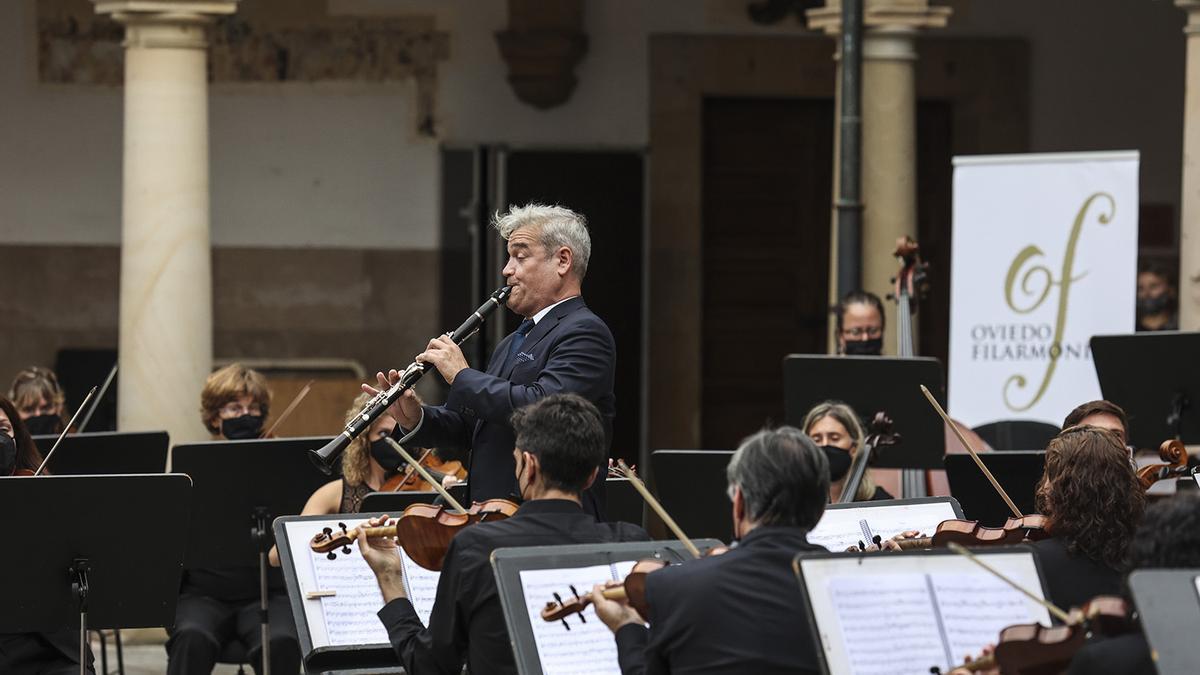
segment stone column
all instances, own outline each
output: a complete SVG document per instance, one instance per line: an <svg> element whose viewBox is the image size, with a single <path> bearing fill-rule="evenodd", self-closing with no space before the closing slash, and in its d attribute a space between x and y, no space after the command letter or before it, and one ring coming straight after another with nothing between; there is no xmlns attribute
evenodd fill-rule
<svg viewBox="0 0 1200 675"><path fill-rule="evenodd" d="M862 281L864 289L884 297L890 290L890 280L898 272L898 264L892 254L897 239L905 235L916 238L916 132L915 39L920 28L944 27L952 10L948 7L929 7L927 0L865 0L864 15L862 94L862 191L864 206L862 225ZM841 0L827 0L826 6L807 11L810 28L822 30L830 36L839 37L841 25ZM885 303L887 334L884 343L885 353L894 354L896 343L894 330L897 325L893 303ZM838 175L836 148L834 174Z"/></svg>
<svg viewBox="0 0 1200 675"><path fill-rule="evenodd" d="M108 14L125 26L124 133L119 338L119 397L118 428L123 431L167 429L174 444L208 438L198 416L199 394L212 362L212 288L209 228L209 178L206 27L215 16L234 13L237 0L94 0L97 13Z"/></svg>
<svg viewBox="0 0 1200 675"><path fill-rule="evenodd" d="M1200 0L1176 0L1176 5L1188 13L1188 22L1184 29L1187 45L1185 87L1185 112L1183 136L1182 186L1180 224L1179 304L1179 321L1181 330L1200 330Z"/></svg>

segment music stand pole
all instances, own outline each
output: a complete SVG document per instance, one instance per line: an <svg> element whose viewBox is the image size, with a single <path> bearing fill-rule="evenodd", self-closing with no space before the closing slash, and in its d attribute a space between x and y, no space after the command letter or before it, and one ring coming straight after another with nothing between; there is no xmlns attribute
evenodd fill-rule
<svg viewBox="0 0 1200 675"><path fill-rule="evenodd" d="M270 648L269 607L267 570L268 562L268 549L270 545L269 521L270 515L267 507L255 507L252 518L254 524L251 529L251 537L258 548L259 554L261 650L260 648L261 667L260 671L261 675L270 675Z"/></svg>
<svg viewBox="0 0 1200 675"><path fill-rule="evenodd" d="M77 599L80 617L79 652L80 675L87 675L88 654L87 643L88 579L88 573L90 566L86 558L76 558L69 570L71 577L71 583L72 593Z"/></svg>

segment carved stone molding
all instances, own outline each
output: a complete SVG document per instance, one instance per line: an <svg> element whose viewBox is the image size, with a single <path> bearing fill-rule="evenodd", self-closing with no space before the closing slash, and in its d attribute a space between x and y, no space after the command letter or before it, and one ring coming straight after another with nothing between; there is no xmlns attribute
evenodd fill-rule
<svg viewBox="0 0 1200 675"><path fill-rule="evenodd" d="M573 70L587 53L588 39L583 30L583 0L509 0L509 26L507 30L498 32L496 37L500 52L509 69L508 81L519 99L539 109L547 109L566 103L578 82Z"/></svg>

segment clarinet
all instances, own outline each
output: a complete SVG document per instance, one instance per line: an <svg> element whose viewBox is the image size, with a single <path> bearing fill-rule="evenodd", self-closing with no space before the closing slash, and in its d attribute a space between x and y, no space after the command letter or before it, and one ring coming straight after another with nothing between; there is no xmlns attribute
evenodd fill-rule
<svg viewBox="0 0 1200 675"><path fill-rule="evenodd" d="M415 385L434 366L429 363L419 363L414 361L402 373L399 380L389 388L381 391L367 403L364 407L346 426L343 432L319 450L309 450L309 456L318 469L328 475L332 473L333 464L353 440L370 428L371 424L405 393ZM460 344L477 332L488 316L506 302L511 290L511 286L505 285L499 288L456 329L448 335L455 344Z"/></svg>

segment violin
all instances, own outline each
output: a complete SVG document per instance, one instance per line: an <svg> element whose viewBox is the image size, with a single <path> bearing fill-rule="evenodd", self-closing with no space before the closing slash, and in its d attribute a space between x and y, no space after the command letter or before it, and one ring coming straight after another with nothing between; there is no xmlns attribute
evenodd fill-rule
<svg viewBox="0 0 1200 675"><path fill-rule="evenodd" d="M1009 517L1003 527L989 527L980 525L978 521L952 519L941 522L932 536L895 540L896 544L903 550L937 548L946 548L952 542L968 547L1020 544L1025 541L1038 541L1049 537L1050 533L1046 528L1046 517L1039 514L1031 514L1019 518Z"/></svg>
<svg viewBox="0 0 1200 675"><path fill-rule="evenodd" d="M869 464L873 459L873 454L875 450L899 444L901 440L901 435L892 431L893 421L884 410L876 413L869 427L869 435L865 438L862 446L853 458L850 470L838 499L839 504L850 503L854 501Z"/></svg>
<svg viewBox="0 0 1200 675"><path fill-rule="evenodd" d="M649 606L646 599L645 588L646 575L667 566L667 561L655 559L646 559L637 562L622 583L609 586L602 591L603 597L612 600L626 600L645 620L649 615ZM554 601L549 601L541 611L541 618L547 622L562 621L567 630L571 629L565 617L582 613L593 602L590 592L580 596L574 586L569 586L574 597L564 601L558 593L553 593Z"/></svg>
<svg viewBox="0 0 1200 675"><path fill-rule="evenodd" d="M467 477L467 472L460 461L456 460L443 461L433 449L429 449L417 460L440 485L446 475L453 475L460 481ZM414 491L434 491L432 485L417 473L413 466L409 465L404 470L388 479L382 486L380 491L385 492Z"/></svg>
<svg viewBox="0 0 1200 675"><path fill-rule="evenodd" d="M473 503L469 509L464 509L451 499L454 506L415 504L408 506L400 517L380 526L348 529L344 523L339 523L340 533L327 526L312 538L309 546L314 552L327 554L328 559L337 559L336 549L341 548L343 554L351 554L351 546L361 535L370 538L395 537L410 559L425 569L440 572L446 551L453 537L464 527L478 522L502 520L512 516L518 510L518 505L508 500L496 499Z"/></svg>
<svg viewBox="0 0 1200 675"><path fill-rule="evenodd" d="M1067 669L1072 658L1086 642L1088 637L1095 635L1114 636L1130 633L1137 628L1130 608L1124 599L1114 596L1098 596L1080 608L1072 609L1066 624L1048 627L1040 624L1021 624L1007 627L1001 631L997 644L992 653L958 667L972 673L997 667L1005 675L1040 675L1044 673L1061 673Z"/></svg>
<svg viewBox="0 0 1200 675"><path fill-rule="evenodd" d="M1157 481L1173 477L1182 477L1188 475L1188 455L1183 442L1177 439L1172 439L1163 442L1159 448L1159 456L1165 463L1152 464L1139 468L1136 473L1143 489L1148 489Z"/></svg>

